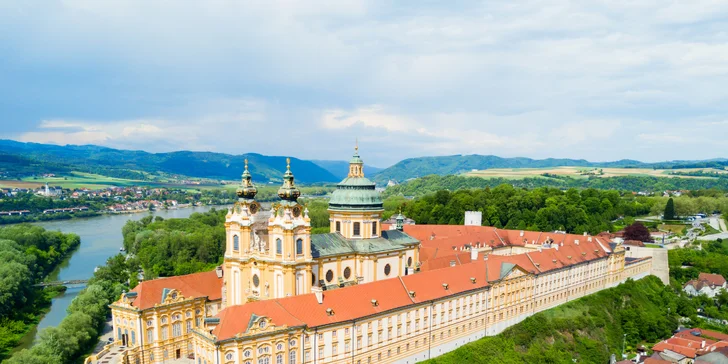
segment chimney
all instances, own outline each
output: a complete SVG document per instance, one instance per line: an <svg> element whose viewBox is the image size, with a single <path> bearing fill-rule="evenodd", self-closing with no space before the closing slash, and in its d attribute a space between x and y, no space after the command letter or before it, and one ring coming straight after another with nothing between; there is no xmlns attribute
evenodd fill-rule
<svg viewBox="0 0 728 364"><path fill-rule="evenodd" d="M587 239L588 242L592 242L592 238L590 235Z"/></svg>
<svg viewBox="0 0 728 364"><path fill-rule="evenodd" d="M557 244L555 245L554 246L555 250L558 251L559 249L559 245Z"/></svg>
<svg viewBox="0 0 728 364"><path fill-rule="evenodd" d="M455 260L451 260L450 263L450 267L454 267L456 265L456 261Z"/></svg>
<svg viewBox="0 0 728 364"><path fill-rule="evenodd" d="M585 232L584 231L583 236L587 236L587 232Z"/></svg>
<svg viewBox="0 0 728 364"><path fill-rule="evenodd" d="M478 251L475 249L471 249L471 261L473 261L477 260L478 256Z"/></svg>
<svg viewBox="0 0 728 364"><path fill-rule="evenodd" d="M575 244L576 245L578 246L579 244L579 240L577 239L576 238L574 242Z"/></svg>
<svg viewBox="0 0 728 364"><path fill-rule="evenodd" d="M321 304L323 303L323 290L322 288L317 286L313 286L311 289L312 291L315 295L318 303Z"/></svg>
<svg viewBox="0 0 728 364"><path fill-rule="evenodd" d="M524 232L522 229L520 232L520 237L523 237L524 236Z"/></svg>

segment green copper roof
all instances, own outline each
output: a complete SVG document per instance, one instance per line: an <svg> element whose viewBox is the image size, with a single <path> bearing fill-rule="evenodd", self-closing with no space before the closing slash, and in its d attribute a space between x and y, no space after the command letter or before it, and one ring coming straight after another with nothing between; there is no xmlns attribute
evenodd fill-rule
<svg viewBox="0 0 728 364"><path fill-rule="evenodd" d="M346 239L341 234L337 233L315 234L311 236L312 257L316 258L359 253L363 253L367 254L399 250L403 249L410 245L420 244L418 240L398 230L383 230L380 237L369 239Z"/></svg>
<svg viewBox="0 0 728 364"><path fill-rule="evenodd" d="M336 210L379 210L383 209L383 204L380 193L375 190L375 183L364 177L348 177L337 185L337 189L333 192L329 204L329 209Z"/></svg>

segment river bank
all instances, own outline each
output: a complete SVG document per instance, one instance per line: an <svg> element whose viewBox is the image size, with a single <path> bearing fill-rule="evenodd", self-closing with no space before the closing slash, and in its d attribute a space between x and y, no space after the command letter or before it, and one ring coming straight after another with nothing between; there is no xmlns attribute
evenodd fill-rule
<svg viewBox="0 0 728 364"><path fill-rule="evenodd" d="M177 209L156 211L134 214L106 214L91 218L53 221L32 223L43 227L48 230L55 230L67 233L75 233L81 237L81 245L51 273L47 276L46 281L66 281L82 279L87 279L93 275L94 269L98 266L103 266L108 258L118 254L123 241L122 228L128 220L138 220L148 215L161 217L165 219L176 218L185 218L196 212L205 212L214 208L219 209L228 207L225 205L210 205ZM66 315L66 311L75 297L84 289L85 285L70 285L67 291L53 299L50 309L39 321L38 325L21 340L21 345L15 348L13 352L30 347L44 328L58 325Z"/></svg>

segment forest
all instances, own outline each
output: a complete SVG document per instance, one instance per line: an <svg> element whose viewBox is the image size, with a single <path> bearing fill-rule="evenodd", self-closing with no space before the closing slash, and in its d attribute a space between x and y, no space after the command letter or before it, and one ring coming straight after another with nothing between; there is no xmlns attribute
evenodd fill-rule
<svg viewBox="0 0 728 364"><path fill-rule="evenodd" d="M212 210L205 213L195 213L186 219L164 219L157 217L148 216L136 221L129 220L122 229L124 247L126 251L138 257L139 263L144 270L146 279L186 274L212 269L219 263L224 251L225 237L224 221L227 210Z"/></svg>
<svg viewBox="0 0 728 364"><path fill-rule="evenodd" d="M48 231L40 227L28 225L15 225L15 226L0 228L0 361L15 346L20 338L38 322L39 317L48 306L52 297L58 293L58 289L43 289L32 286L39 282L50 272L71 252L80 245L80 239L77 235Z"/></svg>
<svg viewBox="0 0 728 364"><path fill-rule="evenodd" d="M550 187L563 189L574 188L582 189L587 188L636 192L645 191L650 192L670 190L696 190L711 189L728 190L728 178L700 179L677 178L642 176L602 177L591 177L582 179L560 176L538 177L518 179L469 177L454 175L442 176L430 175L387 188L385 195L419 196L443 190L454 191L460 189L495 187L504 184L509 184L517 188L531 188Z"/></svg>
<svg viewBox="0 0 728 364"><path fill-rule="evenodd" d="M656 200L646 197L622 196L619 192L611 190L586 189L582 190L572 189L565 191L559 189L546 187L529 190L515 188L507 183L493 188L450 191L442 190L412 200L389 198L385 207L399 204L406 216L413 219L419 224L464 224L464 211L481 211L483 215L483 224L500 228L539 231L550 231L559 230L579 234L585 232L593 234L614 229L612 221L621 216L636 216L649 214Z"/></svg>
<svg viewBox="0 0 728 364"><path fill-rule="evenodd" d="M134 259L127 260L124 255L117 255L107 260L107 264L96 271L84 290L73 300L67 311L67 315L58 326L44 329L40 334L38 340L31 349L24 349L15 354L4 363L10 364L50 364L78 362L94 348L109 314L110 310L108 305L119 298L122 292L131 288L125 283L135 277L138 266Z"/></svg>
<svg viewBox="0 0 728 364"><path fill-rule="evenodd" d="M669 286L665 286L653 275L637 281L630 280L616 287L593 294L534 315L507 329L500 335L485 338L465 345L454 351L432 359L427 363L491 363L514 364L518 363L539 364L608 363L611 354L621 357L624 333L627 351L632 351L638 344L653 343L671 336L678 325L678 296Z"/></svg>

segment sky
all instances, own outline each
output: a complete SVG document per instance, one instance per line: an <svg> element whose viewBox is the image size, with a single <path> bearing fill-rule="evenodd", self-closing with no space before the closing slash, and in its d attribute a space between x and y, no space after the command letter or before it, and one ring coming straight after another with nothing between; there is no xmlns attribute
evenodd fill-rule
<svg viewBox="0 0 728 364"><path fill-rule="evenodd" d="M91 144L155 152L187 150L294 156L298 158L348 160L357 139L364 162L382 168L408 157L461 154L490 154L504 157L571 158L605 161L627 158L648 161L728 157L728 1L611 0L407 1L172 1L154 0L22 1L0 0L0 138L55 144Z"/></svg>

